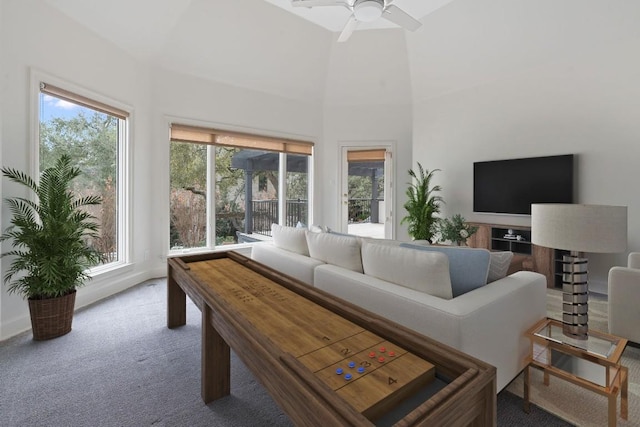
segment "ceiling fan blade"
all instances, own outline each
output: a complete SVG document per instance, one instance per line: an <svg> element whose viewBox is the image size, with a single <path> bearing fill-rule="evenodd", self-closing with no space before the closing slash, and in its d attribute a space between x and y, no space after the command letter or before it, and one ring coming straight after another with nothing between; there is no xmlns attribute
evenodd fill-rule
<svg viewBox="0 0 640 427"><path fill-rule="evenodd" d="M422 24L417 20L405 12L401 9L394 5L388 5L383 12L382 17L395 24L410 31L416 31Z"/></svg>
<svg viewBox="0 0 640 427"><path fill-rule="evenodd" d="M348 3L344 0L292 0L292 7L307 7L309 8L319 6L348 6Z"/></svg>
<svg viewBox="0 0 640 427"><path fill-rule="evenodd" d="M346 24L337 41L339 42L343 42L349 39L349 38L353 32L357 27L359 23L359 21L354 17L356 16L352 15L351 16Z"/></svg>

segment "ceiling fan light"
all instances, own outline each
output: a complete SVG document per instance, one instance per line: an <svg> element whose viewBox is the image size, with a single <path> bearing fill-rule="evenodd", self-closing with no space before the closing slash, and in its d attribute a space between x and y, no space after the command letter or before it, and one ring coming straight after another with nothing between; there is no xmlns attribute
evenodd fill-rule
<svg viewBox="0 0 640 427"><path fill-rule="evenodd" d="M370 22L374 21L382 16L383 10L383 2L378 0L363 0L358 2L354 6L354 14L357 20L363 22Z"/></svg>

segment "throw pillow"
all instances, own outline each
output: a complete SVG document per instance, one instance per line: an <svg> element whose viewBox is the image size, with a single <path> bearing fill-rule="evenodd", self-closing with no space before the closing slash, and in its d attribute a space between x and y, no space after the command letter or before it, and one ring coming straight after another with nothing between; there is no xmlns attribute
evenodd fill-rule
<svg viewBox="0 0 640 427"><path fill-rule="evenodd" d="M359 236L352 234L339 232L332 230L329 229L328 233L334 234L334 235L351 237L355 238L359 237Z"/></svg>
<svg viewBox="0 0 640 427"><path fill-rule="evenodd" d="M313 224L309 226L309 231L317 233L327 232L325 227L318 225Z"/></svg>
<svg viewBox="0 0 640 427"><path fill-rule="evenodd" d="M310 256L321 261L361 273L363 272L361 256L361 242L358 238L330 233L320 233L306 232L306 238Z"/></svg>
<svg viewBox="0 0 640 427"><path fill-rule="evenodd" d="M489 274L488 272L487 284L505 277L508 271L512 260L514 255L513 252L507 251L502 252L491 252L490 257Z"/></svg>
<svg viewBox="0 0 640 427"><path fill-rule="evenodd" d="M301 228L282 226L274 223L271 227L271 233L273 240L274 246L292 252L307 256L309 256L309 251L305 234L307 230Z"/></svg>
<svg viewBox="0 0 640 427"><path fill-rule="evenodd" d="M412 249L368 242L364 241L362 247L362 258L364 273L377 278L438 297L445 299L452 299L452 289L449 271L449 263L446 255L436 252L417 251Z"/></svg>
<svg viewBox="0 0 640 427"><path fill-rule="evenodd" d="M477 288L484 286L487 282L490 260L490 253L487 249L466 248L446 246L428 246L414 245L406 243L399 246L421 251L440 252L448 256L452 290L454 298L465 293Z"/></svg>

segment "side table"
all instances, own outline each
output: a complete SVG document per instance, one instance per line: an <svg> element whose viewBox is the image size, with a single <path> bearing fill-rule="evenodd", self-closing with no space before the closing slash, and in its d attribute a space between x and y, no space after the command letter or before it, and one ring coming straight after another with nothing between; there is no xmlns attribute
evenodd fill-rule
<svg viewBox="0 0 640 427"><path fill-rule="evenodd" d="M527 414L530 410L529 390L530 386L530 368L535 367L544 371L544 385L549 386L550 374L587 389L608 397L608 427L615 427L617 420L617 395L621 395L621 417L626 420L628 416L628 368L620 365L620 359L627 344L627 339L590 329L588 339L577 339L564 335L562 322L547 318L541 320L525 333L531 342L531 349L524 375L524 409Z"/></svg>

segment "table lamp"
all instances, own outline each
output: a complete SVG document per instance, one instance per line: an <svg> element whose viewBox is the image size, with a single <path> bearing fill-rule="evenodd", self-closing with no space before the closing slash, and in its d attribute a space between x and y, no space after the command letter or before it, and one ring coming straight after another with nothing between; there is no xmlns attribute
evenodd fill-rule
<svg viewBox="0 0 640 427"><path fill-rule="evenodd" d="M565 255L562 260L563 270L562 280L563 302L563 313L562 318L564 335L579 339L588 339L588 260L584 257L584 253L615 253L627 251L627 206L588 205L580 204L532 204L531 221L532 243L540 246L571 251L569 255Z"/></svg>

